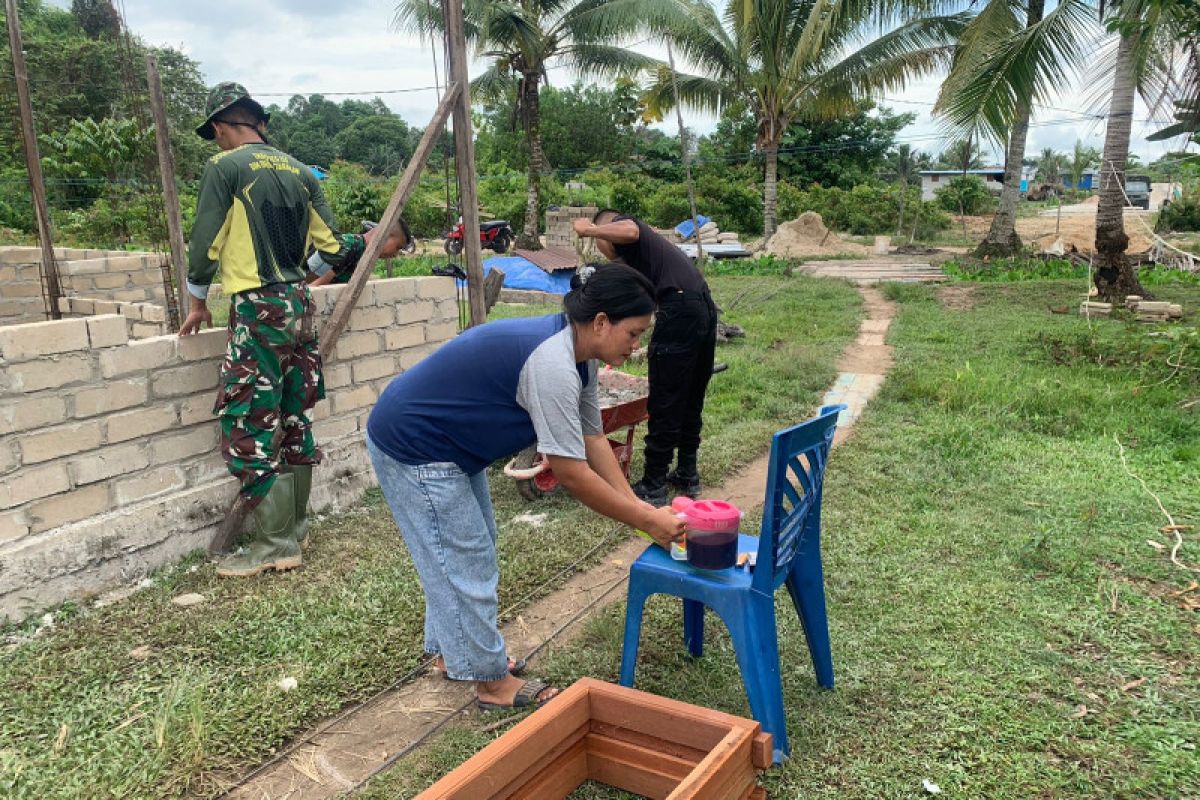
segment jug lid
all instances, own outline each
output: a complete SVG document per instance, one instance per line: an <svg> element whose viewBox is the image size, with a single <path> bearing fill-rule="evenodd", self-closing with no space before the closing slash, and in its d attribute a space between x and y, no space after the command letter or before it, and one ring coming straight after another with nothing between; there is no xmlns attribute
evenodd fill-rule
<svg viewBox="0 0 1200 800"><path fill-rule="evenodd" d="M673 507L687 516L689 523L701 527L714 524L718 525L739 522L742 514L739 508L735 505L726 501L709 499L702 499L677 506L673 502Z"/></svg>

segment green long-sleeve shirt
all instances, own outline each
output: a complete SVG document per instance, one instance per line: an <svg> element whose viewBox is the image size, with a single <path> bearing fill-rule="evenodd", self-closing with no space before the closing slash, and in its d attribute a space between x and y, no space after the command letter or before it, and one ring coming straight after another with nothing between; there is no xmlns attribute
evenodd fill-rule
<svg viewBox="0 0 1200 800"><path fill-rule="evenodd" d="M227 296L271 283L294 283L304 279L306 255L311 245L335 258L342 248L331 211L315 176L306 165L266 144L249 144L215 155L206 166L201 179L196 216L189 248L188 289L194 296L204 298L217 275Z"/></svg>

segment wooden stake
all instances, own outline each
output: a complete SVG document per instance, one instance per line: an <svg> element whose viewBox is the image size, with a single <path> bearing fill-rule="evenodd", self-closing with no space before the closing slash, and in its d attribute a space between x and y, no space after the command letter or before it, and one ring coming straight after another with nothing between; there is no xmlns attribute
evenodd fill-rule
<svg viewBox="0 0 1200 800"><path fill-rule="evenodd" d="M443 17L445 22L449 56L449 81L462 87L461 96L454 109L453 120L456 166L464 234L464 261L467 274L468 299L471 313L471 325L478 325L485 322L487 313L483 286L482 251L479 239L479 208L475 175L473 134L468 86L467 57L464 27L463 4L455 0L442 0Z"/></svg>
<svg viewBox="0 0 1200 800"><path fill-rule="evenodd" d="M153 54L147 54L145 58L150 106L155 128L156 147L169 239L169 255L174 270L176 291L174 297L168 296L166 300L169 309L173 309L171 323L172 327L177 330L188 312L186 247L183 234L175 176L175 163L169 137L169 130L156 58Z"/></svg>
<svg viewBox="0 0 1200 800"><path fill-rule="evenodd" d="M48 312L52 319L61 319L58 300L61 296L57 267L53 250L51 223L46 200L44 179L40 163L40 155L34 128L20 25L16 0L5 0L10 47L13 66L29 182L32 195L42 256L43 276L48 299Z"/></svg>
<svg viewBox="0 0 1200 800"><path fill-rule="evenodd" d="M417 183L436 141L452 109L457 102L460 86L451 82L431 119L379 223L380 230L386 231L394 225ZM342 331L348 322L349 317L373 271L386 236L373 236L359 260L347 285L340 293L334 309L319 334L320 352L325 360L330 356ZM247 510L245 498L239 493L208 548L211 554L223 552L233 543L241 529ZM282 440L282 427L273 433L271 451L276 453Z"/></svg>
<svg viewBox="0 0 1200 800"><path fill-rule="evenodd" d="M681 153L685 169L687 191L697 249L697 259L696 263L701 272L704 272L705 257L701 240L691 167L691 161L687 144L681 109L676 68L671 45L668 38L667 43L667 51L669 60L681 147Z"/></svg>

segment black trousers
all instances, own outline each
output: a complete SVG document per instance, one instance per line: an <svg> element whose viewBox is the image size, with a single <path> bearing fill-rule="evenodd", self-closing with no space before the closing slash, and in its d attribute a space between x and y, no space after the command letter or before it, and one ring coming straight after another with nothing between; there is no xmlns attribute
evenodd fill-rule
<svg viewBox="0 0 1200 800"><path fill-rule="evenodd" d="M717 312L707 288L704 292L673 292L660 299L653 332L648 351L649 376L648 431L645 440L645 475L652 480L660 480L666 476L676 449L683 456L694 456L700 445L704 397L712 372L715 354Z"/></svg>

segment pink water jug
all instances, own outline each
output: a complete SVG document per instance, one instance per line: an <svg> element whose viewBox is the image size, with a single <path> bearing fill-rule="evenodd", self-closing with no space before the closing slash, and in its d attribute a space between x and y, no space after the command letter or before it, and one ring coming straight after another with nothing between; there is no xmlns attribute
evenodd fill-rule
<svg viewBox="0 0 1200 800"><path fill-rule="evenodd" d="M680 495L673 500L671 507L687 521L686 549L686 559L690 566L713 570L733 567L736 562L738 550L738 533L742 512L733 504L719 500L694 500Z"/></svg>

